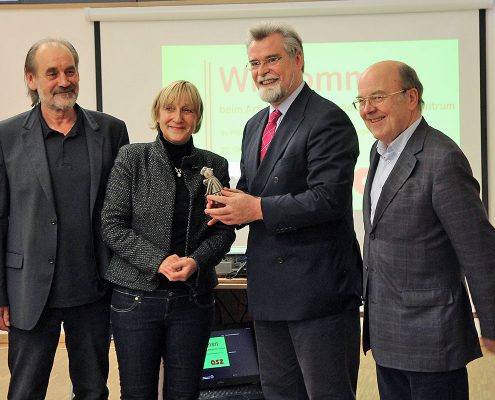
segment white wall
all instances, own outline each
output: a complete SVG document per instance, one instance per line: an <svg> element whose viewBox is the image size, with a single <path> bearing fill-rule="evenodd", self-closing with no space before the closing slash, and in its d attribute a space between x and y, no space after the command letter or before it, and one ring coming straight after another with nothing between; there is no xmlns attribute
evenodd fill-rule
<svg viewBox="0 0 495 400"><path fill-rule="evenodd" d="M12 8L0 8L0 120L30 109L30 100L27 94L23 78L23 72L25 57L27 52L33 43L45 37L53 37L67 39L74 45L80 56L80 73L81 77L79 103L86 108L96 109L95 60L93 23L86 21L83 8L60 9Z"/></svg>

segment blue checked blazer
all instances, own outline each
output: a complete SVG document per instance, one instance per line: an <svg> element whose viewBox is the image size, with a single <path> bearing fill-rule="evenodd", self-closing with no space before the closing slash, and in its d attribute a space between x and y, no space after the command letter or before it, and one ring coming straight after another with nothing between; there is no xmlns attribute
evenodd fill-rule
<svg viewBox="0 0 495 400"><path fill-rule="evenodd" d="M430 127L423 119L409 140L384 186L377 204L373 224L370 220L370 189L379 158L375 144L372 148L369 173L365 188L363 213L365 226L364 255L364 279L365 313L363 345L365 351L371 348L376 362L381 366L411 371L432 372L447 371L463 367L470 361L481 356L479 341L475 327L466 282L466 278L480 322L482 336L495 339L495 230L489 222L479 196L479 185L473 176L468 161L457 145L443 133Z"/></svg>

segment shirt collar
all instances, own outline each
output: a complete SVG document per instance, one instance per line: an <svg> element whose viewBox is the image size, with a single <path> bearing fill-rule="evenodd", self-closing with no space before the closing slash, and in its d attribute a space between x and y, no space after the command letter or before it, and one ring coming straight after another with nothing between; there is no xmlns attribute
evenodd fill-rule
<svg viewBox="0 0 495 400"><path fill-rule="evenodd" d="M270 104L270 113L277 109L282 113L281 117L283 117L286 113L291 105L302 90L304 86L305 82L303 81L282 103L277 106L279 107L274 107Z"/></svg>
<svg viewBox="0 0 495 400"><path fill-rule="evenodd" d="M387 146L384 142L378 141L377 147L377 151L379 155L386 159L397 157L401 154L407 143L421 121L422 117L421 116L415 121L393 141Z"/></svg>
<svg viewBox="0 0 495 400"><path fill-rule="evenodd" d="M81 109L77 104L73 105L77 115L74 125L71 130L67 136L72 135L83 134L82 123L83 117ZM50 128L44 119L41 112L41 102L36 106L39 118L41 122L42 132L45 140L49 134L53 132L61 133L51 128Z"/></svg>

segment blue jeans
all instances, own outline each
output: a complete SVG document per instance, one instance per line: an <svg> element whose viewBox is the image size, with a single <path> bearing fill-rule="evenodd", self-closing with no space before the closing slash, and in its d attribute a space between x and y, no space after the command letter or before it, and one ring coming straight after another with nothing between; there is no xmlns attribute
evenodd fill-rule
<svg viewBox="0 0 495 400"><path fill-rule="evenodd" d="M121 400L156 400L158 396L158 387L160 360L164 359L164 380L163 397L169 400L198 399L199 388L214 312L214 298L212 293L199 295L192 293L189 289L171 290L158 290L146 292L116 286L112 292L111 319L118 362L121 388Z"/></svg>

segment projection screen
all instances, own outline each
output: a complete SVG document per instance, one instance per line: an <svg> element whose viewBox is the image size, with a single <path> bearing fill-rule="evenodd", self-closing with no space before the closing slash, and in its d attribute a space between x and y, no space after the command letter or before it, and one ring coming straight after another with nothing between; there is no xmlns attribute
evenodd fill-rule
<svg viewBox="0 0 495 400"><path fill-rule="evenodd" d="M363 236L361 209L362 197L368 164L370 145L375 142L351 104L357 93L357 80L361 72L372 63L386 59L402 60L414 67L423 83L425 106L423 113L428 123L452 137L461 147L469 158L475 177L481 182L480 53L479 32L479 9L491 6L491 0L465 2L461 0L442 1L436 0L408 2L384 1L369 2L348 0L293 3L236 4L211 6L175 6L138 8L87 9L87 18L98 23L101 48L101 82L102 110L126 120L132 142L147 142L155 139L156 133L149 128L151 102L161 87L177 79L187 79L197 85L205 104L203 128L193 137L196 147L211 149L229 159L232 186L239 177L240 146L244 124L258 110L266 106L258 97L245 65L247 61L245 42L249 27L264 20L283 21L293 26L303 38L305 57L305 81L317 92L335 102L348 113L358 132L361 154L356 166L353 196L355 227L359 241ZM241 248L246 245L247 229L239 231L235 246Z"/></svg>

